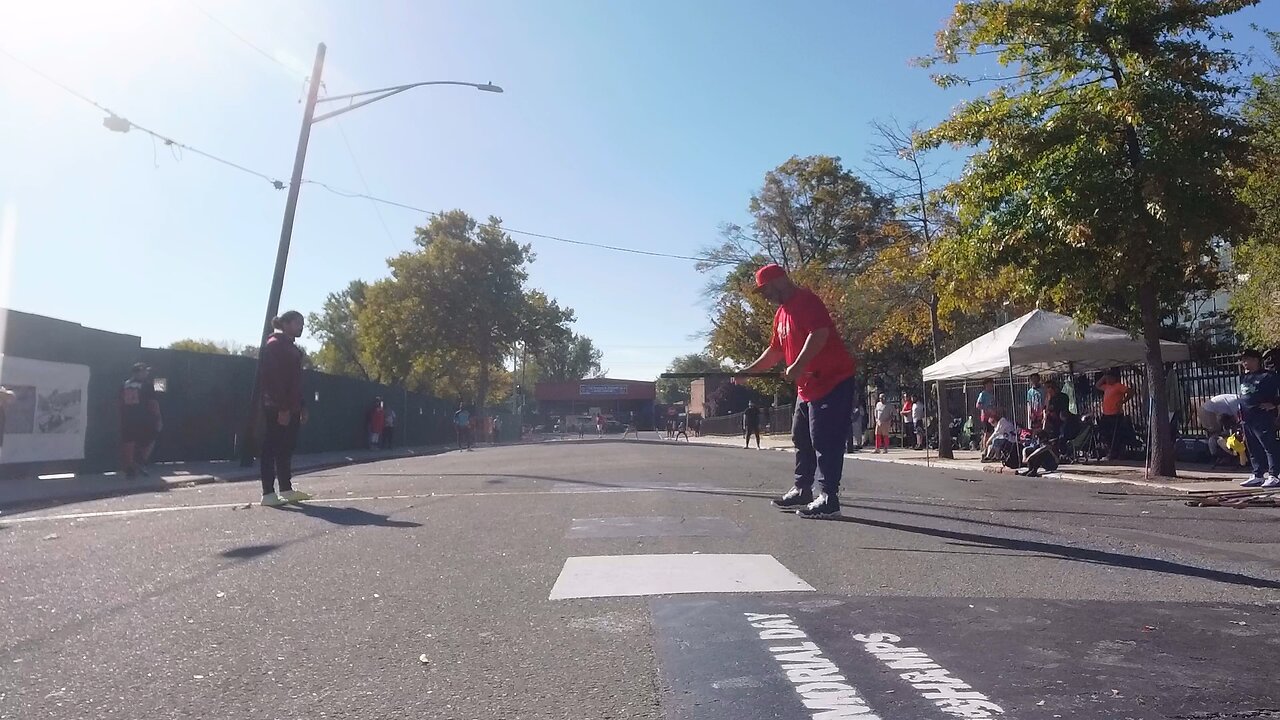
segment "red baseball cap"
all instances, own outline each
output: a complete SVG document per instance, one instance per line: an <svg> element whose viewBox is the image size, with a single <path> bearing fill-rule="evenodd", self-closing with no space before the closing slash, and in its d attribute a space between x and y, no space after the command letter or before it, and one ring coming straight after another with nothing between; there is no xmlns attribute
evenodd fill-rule
<svg viewBox="0 0 1280 720"><path fill-rule="evenodd" d="M776 279L787 275L786 270L776 264L771 263L764 266L757 270L755 274L756 286L756 290L758 291L770 282Z"/></svg>

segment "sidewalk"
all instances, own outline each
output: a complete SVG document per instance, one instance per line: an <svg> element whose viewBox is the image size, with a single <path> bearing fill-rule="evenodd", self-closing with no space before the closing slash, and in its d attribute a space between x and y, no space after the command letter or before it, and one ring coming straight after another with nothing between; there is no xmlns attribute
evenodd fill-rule
<svg viewBox="0 0 1280 720"><path fill-rule="evenodd" d="M1248 470L1223 467L1211 469L1206 465L1179 466L1178 471L1179 477L1172 479L1148 478L1142 463L1134 461L1104 462L1094 464L1073 464L1063 466L1060 472L1042 474L1043 477L1090 483L1121 483L1179 492L1237 490L1241 479L1248 475ZM981 463L979 451L956 450L954 459L944 460L938 458L935 451L915 451L896 447L885 454L874 454L870 448L856 453L846 454L846 458L857 461L877 462L1014 475L1014 471L996 463ZM691 442L696 444L743 448L743 439L736 436L702 436L692 438ZM762 448L783 451L793 451L794 447L788 435L762 436Z"/></svg>
<svg viewBox="0 0 1280 720"><path fill-rule="evenodd" d="M46 479L32 478L18 478L0 481L0 511L6 512L18 509L32 509L115 496L158 492L204 484L258 480L258 466L242 467L237 460L203 461L158 463L149 467L150 477L127 478L121 474L114 472L51 476ZM295 474L382 460L438 454L453 449L453 445L435 445L389 450L354 450L295 455L293 466Z"/></svg>

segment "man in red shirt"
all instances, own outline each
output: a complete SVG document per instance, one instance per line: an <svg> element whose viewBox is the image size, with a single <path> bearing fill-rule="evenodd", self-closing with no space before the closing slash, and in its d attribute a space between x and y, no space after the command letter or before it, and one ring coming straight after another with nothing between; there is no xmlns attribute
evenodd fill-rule
<svg viewBox="0 0 1280 720"><path fill-rule="evenodd" d="M772 503L779 508L793 509L804 518L828 519L840 517L839 487L842 476L845 442L850 430L852 407L855 391L854 364L822 300L812 292L793 283L783 268L771 263L759 269L755 275L756 291L780 307L775 314L770 345L755 362L743 369L742 373L761 372L785 362L784 379L796 382L798 398L793 419L792 439L796 449L794 487ZM821 493L814 497L813 486L818 472L821 476Z"/></svg>

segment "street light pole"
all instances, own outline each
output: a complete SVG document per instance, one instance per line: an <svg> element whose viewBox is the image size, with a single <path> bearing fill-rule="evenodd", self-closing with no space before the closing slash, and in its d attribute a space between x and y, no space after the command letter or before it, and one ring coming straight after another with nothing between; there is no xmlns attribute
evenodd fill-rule
<svg viewBox="0 0 1280 720"><path fill-rule="evenodd" d="M314 63L288 192L270 291L262 329L249 411L240 444L240 465L246 467L252 465L254 456L250 440L254 435L261 396L261 368L267 340L273 331L272 321L278 313L303 171L317 101L326 49L325 43L319 43Z"/></svg>
<svg viewBox="0 0 1280 720"><path fill-rule="evenodd" d="M318 98L326 47L324 43L319 43L317 49L290 183L272 280L259 348L259 354L248 416L239 442L241 466L252 465L253 457L250 440L254 435L261 393L260 381L262 360L268 338L272 333L272 321L278 314L294 222L311 128L314 124L414 88L433 85L455 85L472 87L480 91L502 93L504 89L491 83L483 84L453 81L434 81L413 83L338 96ZM316 116L315 111L318 104L341 100L353 101L348 106ZM371 96L358 102L354 100Z"/></svg>

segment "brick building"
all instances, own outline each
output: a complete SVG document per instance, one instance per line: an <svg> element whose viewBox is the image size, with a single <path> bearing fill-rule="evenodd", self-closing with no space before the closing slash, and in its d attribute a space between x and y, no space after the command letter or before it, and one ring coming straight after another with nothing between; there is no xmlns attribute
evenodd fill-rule
<svg viewBox="0 0 1280 720"><path fill-rule="evenodd" d="M538 404L538 414L543 419L580 417L601 414L620 423L629 423L633 417L640 419L642 429L652 429L656 398L656 383L652 381L643 381L607 378L595 378L565 382L538 383L535 388L535 398Z"/></svg>

